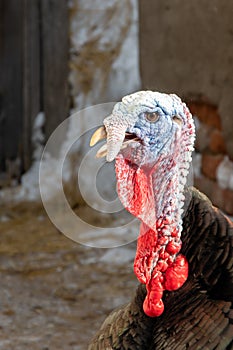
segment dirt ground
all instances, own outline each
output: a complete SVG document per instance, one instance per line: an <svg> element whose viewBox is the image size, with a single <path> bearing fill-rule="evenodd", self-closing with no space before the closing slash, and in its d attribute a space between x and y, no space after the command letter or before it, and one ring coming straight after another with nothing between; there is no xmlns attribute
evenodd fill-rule
<svg viewBox="0 0 233 350"><path fill-rule="evenodd" d="M40 205L31 203L22 203L17 205L8 205L0 208L0 230L1 234L0 255L0 349L5 350L81 350L86 349L89 341L108 313L117 306L128 302L134 292L137 282L133 272L133 260L135 252L135 242L119 248L110 249L90 248L71 241L58 231L49 220L43 209Z"/></svg>

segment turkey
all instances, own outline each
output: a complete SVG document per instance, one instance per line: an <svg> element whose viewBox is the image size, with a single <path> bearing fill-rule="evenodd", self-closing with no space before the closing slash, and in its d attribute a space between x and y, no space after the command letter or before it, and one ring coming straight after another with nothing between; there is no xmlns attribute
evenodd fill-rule
<svg viewBox="0 0 233 350"><path fill-rule="evenodd" d="M105 157L108 162L115 160L118 195L125 208L141 221L134 264L134 271L140 283L135 295L130 303L112 312L105 321L89 346L89 350L131 349L152 350L182 350L186 349L193 350L201 349L210 350L233 349L233 252L232 248L233 224L221 211L214 207L208 199L194 188L185 186L195 139L194 125L191 113L177 95L148 91L140 91L127 96L114 106L112 114L104 119L104 125L92 135L91 146L106 137L107 141L97 153L97 157Z"/></svg>

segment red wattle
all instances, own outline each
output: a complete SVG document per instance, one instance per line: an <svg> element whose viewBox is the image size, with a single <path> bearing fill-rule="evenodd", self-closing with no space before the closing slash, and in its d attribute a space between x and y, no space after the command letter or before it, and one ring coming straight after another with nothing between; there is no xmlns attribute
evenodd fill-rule
<svg viewBox="0 0 233 350"><path fill-rule="evenodd" d="M156 253L156 249L155 249L157 242L157 233L143 224L141 224L140 233L137 243L137 249L134 262L134 271L136 275L140 282L146 284L151 280L152 275L152 267L153 263Z"/></svg>
<svg viewBox="0 0 233 350"><path fill-rule="evenodd" d="M164 305L162 299L157 300L153 300L151 299L149 294L148 293L144 301L143 306L143 310L147 316L152 317L157 317L161 315L163 313L164 309Z"/></svg>
<svg viewBox="0 0 233 350"><path fill-rule="evenodd" d="M156 223L155 205L152 186L151 180L148 176L143 169L134 164L131 164L127 159L123 158L120 153L116 158L115 168L116 170L118 193L120 199L125 208L133 215L143 222L148 226L153 228Z"/></svg>
<svg viewBox="0 0 233 350"><path fill-rule="evenodd" d="M145 174L141 168L138 168L134 176L134 188L132 201L130 203L129 207L125 208L129 211L135 216L138 217L143 211L145 207L146 199L148 191L148 182L147 178Z"/></svg>
<svg viewBox="0 0 233 350"><path fill-rule="evenodd" d="M180 243L176 243L176 242L171 241L167 244L166 249L166 251L170 254L176 254L180 251L181 247L181 244Z"/></svg>
<svg viewBox="0 0 233 350"><path fill-rule="evenodd" d="M163 276L161 272L156 272L156 277L152 277L150 280L146 285L147 291L147 295L144 301L143 305L143 309L146 315L152 317L157 317L161 315L163 313L164 309L164 305L162 299L164 289L163 284L163 280L164 280Z"/></svg>
<svg viewBox="0 0 233 350"><path fill-rule="evenodd" d="M183 285L186 280L188 276L188 263L186 259L183 255L179 254L176 258L172 265L170 265L167 269L165 273L165 278L164 285L165 289L170 291L175 290L179 288Z"/></svg>
<svg viewBox="0 0 233 350"><path fill-rule="evenodd" d="M153 185L151 175L146 174L143 169L131 163L119 155L116 159L116 169L119 197L127 210L142 222L137 243L137 249L134 264L134 270L137 277L141 283L146 284L147 294L143 304L143 309L146 315L152 317L156 317L161 315L164 309L164 305L162 300L163 292L166 290L172 291L181 287L188 277L188 263L184 256L180 255L176 256L179 252L181 248L180 237L180 233L177 228L175 219L164 214L157 218L158 208L155 207L155 194L153 191Z"/></svg>

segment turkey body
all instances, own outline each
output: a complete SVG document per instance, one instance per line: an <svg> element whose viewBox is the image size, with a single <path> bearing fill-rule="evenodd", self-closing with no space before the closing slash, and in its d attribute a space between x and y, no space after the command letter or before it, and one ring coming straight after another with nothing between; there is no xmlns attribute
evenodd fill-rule
<svg viewBox="0 0 233 350"><path fill-rule="evenodd" d="M189 278L180 289L172 292L165 292L163 298L165 309L161 316L152 318L145 314L142 307L146 294L146 289L144 285L139 285L135 296L129 304L112 312L107 318L89 346L88 350L158 350L196 350L200 349L207 350L233 350L233 243L233 223L222 214L220 210L216 209L206 197L193 188L185 190L186 204L186 210L183 218L182 245L181 253L186 256L189 263Z"/></svg>

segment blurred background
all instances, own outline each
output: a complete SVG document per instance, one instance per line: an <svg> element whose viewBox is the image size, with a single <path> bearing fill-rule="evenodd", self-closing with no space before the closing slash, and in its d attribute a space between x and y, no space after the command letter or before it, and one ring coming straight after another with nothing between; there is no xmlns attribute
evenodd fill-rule
<svg viewBox="0 0 233 350"><path fill-rule="evenodd" d="M1 202L0 221L2 239L0 263L1 283L0 349L86 349L86 343L107 313L116 306L128 300L136 284L132 271L132 265L135 247L131 245L120 249L102 250L80 246L61 235L49 221L41 205L38 181L39 165L44 146L56 127L71 114L93 105L119 100L125 95L141 89L148 89L177 94L187 103L195 119L197 134L195 152L193 158L194 184L227 214L233 215L233 26L232 18L233 4L226 0L188 0L121 0L0 0L0 198ZM76 150L64 180L64 187L71 206L77 208L84 205L76 186L75 164L80 161L81 153ZM56 183L53 167L48 176ZM61 137L60 148L66 140ZM88 176L85 184L89 187ZM65 138L69 138L69 129Z"/></svg>

